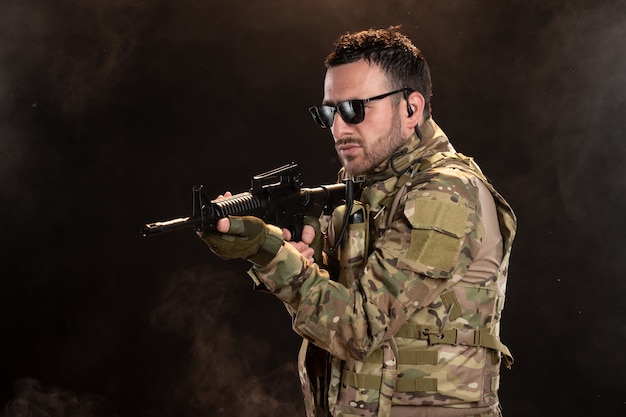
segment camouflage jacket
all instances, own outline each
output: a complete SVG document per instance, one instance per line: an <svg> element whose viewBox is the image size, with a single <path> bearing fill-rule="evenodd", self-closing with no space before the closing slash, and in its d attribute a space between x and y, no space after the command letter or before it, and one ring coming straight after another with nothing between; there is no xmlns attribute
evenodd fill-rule
<svg viewBox="0 0 626 417"><path fill-rule="evenodd" d="M285 245L273 261L263 268L254 267L249 273L257 283L261 282L285 303L292 315L294 330L304 338L299 365L308 417L327 417L316 410L315 401L324 401L334 417L379 417L421 415L420 409L433 416L498 415L497 393L501 358L512 363L508 350L499 340L500 315L504 302L508 261L516 226L515 216L509 206L487 181L471 158L455 153L446 136L430 118L422 126L423 140L414 135L404 148L366 177L360 200L350 212L364 221L350 221L339 252L327 254L328 265L309 264L291 245ZM491 274L484 279L468 278L485 239L485 228L479 192L480 186L487 187L495 202L496 224L501 236L501 251ZM312 352L312 344L330 354L330 367L311 375L311 364L306 356ZM322 223L326 238L331 245L344 215L335 213ZM314 381L327 372L328 396L322 399Z"/></svg>

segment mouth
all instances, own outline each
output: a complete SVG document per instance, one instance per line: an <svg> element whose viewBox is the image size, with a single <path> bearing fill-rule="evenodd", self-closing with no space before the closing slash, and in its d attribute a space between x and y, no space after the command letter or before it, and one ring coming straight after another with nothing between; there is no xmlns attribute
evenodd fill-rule
<svg viewBox="0 0 626 417"><path fill-rule="evenodd" d="M359 144L352 142L348 143L341 144L336 146L337 152L343 155L351 155L358 151L361 147Z"/></svg>

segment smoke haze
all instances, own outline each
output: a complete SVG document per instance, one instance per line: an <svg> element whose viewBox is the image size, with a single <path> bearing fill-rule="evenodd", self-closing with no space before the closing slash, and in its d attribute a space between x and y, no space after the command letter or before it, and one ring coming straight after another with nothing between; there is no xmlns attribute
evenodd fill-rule
<svg viewBox="0 0 626 417"><path fill-rule="evenodd" d="M172 332L190 342L187 362L181 370L182 377L166 389L194 415L214 415L233 416L252 415L259 416L300 415L302 411L298 404L298 392L294 389L298 380L294 356L286 357L273 347L271 340L256 336L246 331L245 326L266 326L255 306L246 305L238 295L240 290L232 281L242 279L231 272L216 273L212 270L205 268L199 270L184 272L169 282L157 302L152 321L157 328ZM223 319L243 311L247 315L241 327L232 327ZM273 318L276 326L284 326L285 331L289 331L289 318L285 309L284 317ZM275 364L266 374L259 374L259 364Z"/></svg>
<svg viewBox="0 0 626 417"><path fill-rule="evenodd" d="M197 0L3 0L0 4L0 288L2 343L0 407L4 417L73 416L89 417L248 416L304 415L295 361L299 345L284 307L270 295L252 292L244 263L218 261L190 231L147 239L138 237L141 224L191 214L191 186L203 183L209 192L247 191L251 176L291 161L299 162L306 186L333 182L338 165L331 138L313 124L305 108L322 99L323 61L335 37L347 31L399 24L427 56L434 80L433 115L460 152L473 156L518 213L519 231L512 261L502 335L517 359L513 370L504 370L501 393L505 415L622 415L626 409L624 387L615 383L626 371L626 362L620 352L626 341L626 286L619 278L626 267L624 146L626 3L619 0L446 0L201 1ZM550 386L537 393L537 380L548 381Z"/></svg>

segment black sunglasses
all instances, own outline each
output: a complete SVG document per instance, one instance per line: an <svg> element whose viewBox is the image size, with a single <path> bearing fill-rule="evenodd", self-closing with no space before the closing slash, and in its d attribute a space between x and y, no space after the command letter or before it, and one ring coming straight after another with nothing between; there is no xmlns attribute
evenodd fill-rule
<svg viewBox="0 0 626 417"><path fill-rule="evenodd" d="M362 122L365 117L365 103L376 100L382 99L397 93L404 92L404 97L408 100L408 96L413 90L406 86L400 89L390 92L366 99L358 99L342 101L335 106L327 105L322 105L310 107L309 111L314 120L318 123L321 128L329 128L333 126L335 112L338 112L344 121L349 124L357 124Z"/></svg>

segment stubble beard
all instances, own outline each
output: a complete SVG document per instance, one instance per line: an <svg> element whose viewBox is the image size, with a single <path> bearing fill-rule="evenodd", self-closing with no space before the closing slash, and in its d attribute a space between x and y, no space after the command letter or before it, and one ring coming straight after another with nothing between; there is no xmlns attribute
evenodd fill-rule
<svg viewBox="0 0 626 417"><path fill-rule="evenodd" d="M337 151L347 174L352 177L363 175L371 172L386 160L391 157L400 146L406 142L407 138L403 138L401 134L401 123L399 115L395 114L392 120L389 130L384 134L376 139L372 144L368 145L360 138L351 137L336 141L336 146L352 143L357 144L363 151L362 155L354 156L343 156Z"/></svg>

